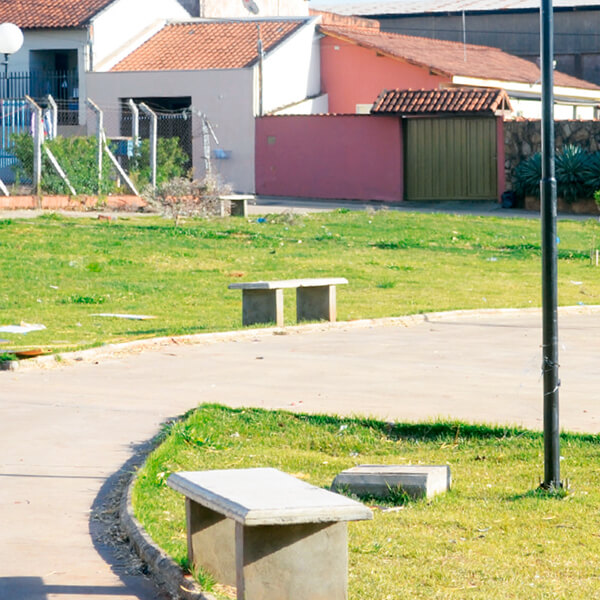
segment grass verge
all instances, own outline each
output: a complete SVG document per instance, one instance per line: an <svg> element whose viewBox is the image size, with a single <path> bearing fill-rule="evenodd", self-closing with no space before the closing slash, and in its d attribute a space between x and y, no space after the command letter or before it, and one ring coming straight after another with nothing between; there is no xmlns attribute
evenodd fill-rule
<svg viewBox="0 0 600 600"><path fill-rule="evenodd" d="M600 549L600 474L595 467L600 457L599 436L567 434L562 436L563 472L572 482L572 488L567 495L551 495L536 489L543 467L543 434L526 430L446 422L416 424L388 423L370 419L271 412L258 409L234 409L207 404L165 427L164 441L149 457L134 487L135 513L151 536L178 562L186 567L186 542L183 498L165 485L170 472L224 468L275 467L319 486L329 486L337 472L358 464L450 464L453 478L453 490L431 501L413 501L394 509L383 503L374 504L374 521L349 523L349 596L351 600L396 600L402 598L462 598L485 599L544 598L587 599L600 597L600 575L596 566Z"/></svg>
<svg viewBox="0 0 600 600"><path fill-rule="evenodd" d="M189 220L180 228L161 218L122 217L116 223L48 214L34 219L0 220L0 326L23 322L44 324L47 329L22 335L2 333L6 348L20 350L33 347L58 352L148 337L241 329L241 293L226 288L231 281L329 276L346 277L351 283L338 289L338 319L373 318L458 309L540 306L540 226L538 220L382 211L360 212L340 211L299 216L287 214L248 219ZM600 271L589 263L590 249L600 244L600 224L594 218L587 221L559 221L559 304L600 303ZM98 317L97 313L129 313L156 316L153 320L137 321ZM285 294L286 324L295 323L294 294Z"/></svg>

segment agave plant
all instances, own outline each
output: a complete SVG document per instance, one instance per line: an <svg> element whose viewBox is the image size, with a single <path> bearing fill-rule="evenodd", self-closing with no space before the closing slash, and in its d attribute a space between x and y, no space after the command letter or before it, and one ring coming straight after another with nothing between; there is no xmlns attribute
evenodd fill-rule
<svg viewBox="0 0 600 600"><path fill-rule="evenodd" d="M589 160L589 155L582 147L568 144L564 146L561 152L557 153L555 166L558 196L562 197L568 202L572 202L579 198L586 198L589 194L589 189L585 174L586 167Z"/></svg>
<svg viewBox="0 0 600 600"><path fill-rule="evenodd" d="M515 168L513 176L513 189L518 197L522 198L526 196L538 196L540 192L541 168L541 157L540 153L536 153L527 159L523 161Z"/></svg>
<svg viewBox="0 0 600 600"><path fill-rule="evenodd" d="M585 179L588 189L595 191L600 190L600 152L589 153L586 164L583 170L583 176Z"/></svg>

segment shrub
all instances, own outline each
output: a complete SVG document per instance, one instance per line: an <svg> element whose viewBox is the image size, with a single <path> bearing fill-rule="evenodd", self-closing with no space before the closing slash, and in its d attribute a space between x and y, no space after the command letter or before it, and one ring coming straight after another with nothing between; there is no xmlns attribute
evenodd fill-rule
<svg viewBox="0 0 600 600"><path fill-rule="evenodd" d="M587 186L592 190L600 190L600 152L594 152L589 154L585 165L583 169L583 175L586 181Z"/></svg>
<svg viewBox="0 0 600 600"><path fill-rule="evenodd" d="M539 196L540 191L541 169L541 154L537 153L523 161L515 168L513 176L513 188L517 196L521 198L528 196Z"/></svg>
<svg viewBox="0 0 600 600"><path fill-rule="evenodd" d="M568 202L572 202L579 198L583 198L589 196L590 190L585 178L585 169L589 159L589 155L582 147L568 144L564 146L562 150L556 156L555 166L557 185L557 194Z"/></svg>
<svg viewBox="0 0 600 600"><path fill-rule="evenodd" d="M561 151L556 154L555 163L555 175L557 183L557 195L569 202L572 202L579 198L589 197L593 189L600 188L600 157L597 152L591 155L579 146L565 145ZM517 196L521 198L525 196L540 196L540 182L542 175L541 154L537 153L518 164L513 175L513 188ZM597 186L590 174L594 174L598 183Z"/></svg>
<svg viewBox="0 0 600 600"><path fill-rule="evenodd" d="M181 149L179 138L175 137L171 138L159 138L157 142L157 171L156 180L157 186L170 180L183 177L186 173L187 168L189 161L187 154ZM136 155L132 160L130 165L130 169L133 180L142 188L151 182L150 153L150 143L148 139L144 139L140 145Z"/></svg>
<svg viewBox="0 0 600 600"><path fill-rule="evenodd" d="M106 195L117 191L116 173L113 165L106 153L103 158L101 186L98 190L97 151L97 140L94 136L84 137L72 137L66 138L60 136L44 142L54 155L77 193L89 195ZM180 147L178 138L160 138L157 144L157 183L162 183L185 174L188 157ZM11 136L12 151L19 161L13 168L16 180L21 182L33 180L33 137L26 132ZM131 164L132 178L141 188L150 182L149 147L149 140L144 140L140 146L137 156L133 158ZM43 192L51 194L68 194L69 190L50 162L44 152L42 158L42 168L41 187Z"/></svg>
<svg viewBox="0 0 600 600"><path fill-rule="evenodd" d="M164 216L174 219L175 225L179 224L181 217L188 216L210 217L221 215L221 203L219 197L229 192L228 187L223 185L213 176L208 176L199 182L179 177L158 185L154 191L149 185L143 195L149 205L156 209Z"/></svg>
<svg viewBox="0 0 600 600"><path fill-rule="evenodd" d="M103 176L99 191L98 188L97 153L97 142L95 137L72 137L66 138L59 136L54 139L44 142L54 155L75 190L79 194L107 194L115 190L115 182L113 172L113 166L106 156L103 162ZM14 134L11 138L13 147L12 151L20 162L13 167L16 179L20 181L33 181L33 138L28 133ZM69 190L65 183L55 170L46 154L42 153L42 166L41 187L44 192L51 194L68 194Z"/></svg>

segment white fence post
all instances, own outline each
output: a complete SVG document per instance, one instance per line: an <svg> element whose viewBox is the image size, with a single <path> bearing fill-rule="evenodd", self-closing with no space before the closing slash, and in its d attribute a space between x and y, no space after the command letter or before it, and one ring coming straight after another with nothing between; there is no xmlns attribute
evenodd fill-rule
<svg viewBox="0 0 600 600"><path fill-rule="evenodd" d="M48 93L47 100L48 104L49 104L52 115L51 123L51 127L52 131L50 133L50 137L53 139L57 137L58 127L58 108L56 103L53 97Z"/></svg>
<svg viewBox="0 0 600 600"><path fill-rule="evenodd" d="M139 144L139 110L133 99L128 99L128 105L132 114L132 140L134 149L134 153L137 149Z"/></svg>
<svg viewBox="0 0 600 600"><path fill-rule="evenodd" d="M49 146L44 146L44 150L54 168L64 182L68 188L72 196L76 196L77 193L71 184L67 176L54 155L48 147Z"/></svg>
<svg viewBox="0 0 600 600"><path fill-rule="evenodd" d="M210 142L210 138L211 136L218 146L219 142L213 129L206 115L200 112L198 114L201 120L202 126L203 147L205 167L205 175L210 176L212 173L211 151Z"/></svg>
<svg viewBox="0 0 600 600"><path fill-rule="evenodd" d="M157 168L157 131L158 121L156 113L149 108L145 103L140 103L139 108L150 117L150 155L151 177L151 184L154 190L156 188Z"/></svg>
<svg viewBox="0 0 600 600"><path fill-rule="evenodd" d="M42 117L42 108L30 97L25 95L25 98L31 107L34 113L33 126L33 139L34 143L33 158L33 187L38 197L41 193L42 151L43 128Z"/></svg>
<svg viewBox="0 0 600 600"><path fill-rule="evenodd" d="M98 179L98 193L101 190L102 176L103 141L104 133L103 111L89 98L87 100L88 104L96 114L97 118L97 157Z"/></svg>

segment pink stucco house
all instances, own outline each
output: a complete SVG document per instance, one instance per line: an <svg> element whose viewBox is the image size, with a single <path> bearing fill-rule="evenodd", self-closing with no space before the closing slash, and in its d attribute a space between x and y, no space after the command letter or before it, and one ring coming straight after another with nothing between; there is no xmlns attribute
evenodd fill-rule
<svg viewBox="0 0 600 600"><path fill-rule="evenodd" d="M513 116L539 117L541 106L540 72L536 64L494 48L381 32L377 22L327 13L314 13L319 19L321 93L327 96L328 115L271 117L258 119L256 129L256 190L260 194L390 201L459 199L478 200L499 199L505 188L503 119ZM555 71L556 118L594 118L600 99L600 88L591 83Z"/></svg>
<svg viewBox="0 0 600 600"><path fill-rule="evenodd" d="M329 113L346 113L366 112L383 89L439 89L451 87L494 88L503 89L508 93L515 117L539 118L541 113L541 88L539 67L533 62L511 55L496 48L403 35L380 31L378 22L328 13L314 13L321 16L321 73L322 91L329 96ZM556 119L595 118L596 108L600 101L600 88L594 84L556 71L554 76L556 105L555 114Z"/></svg>

